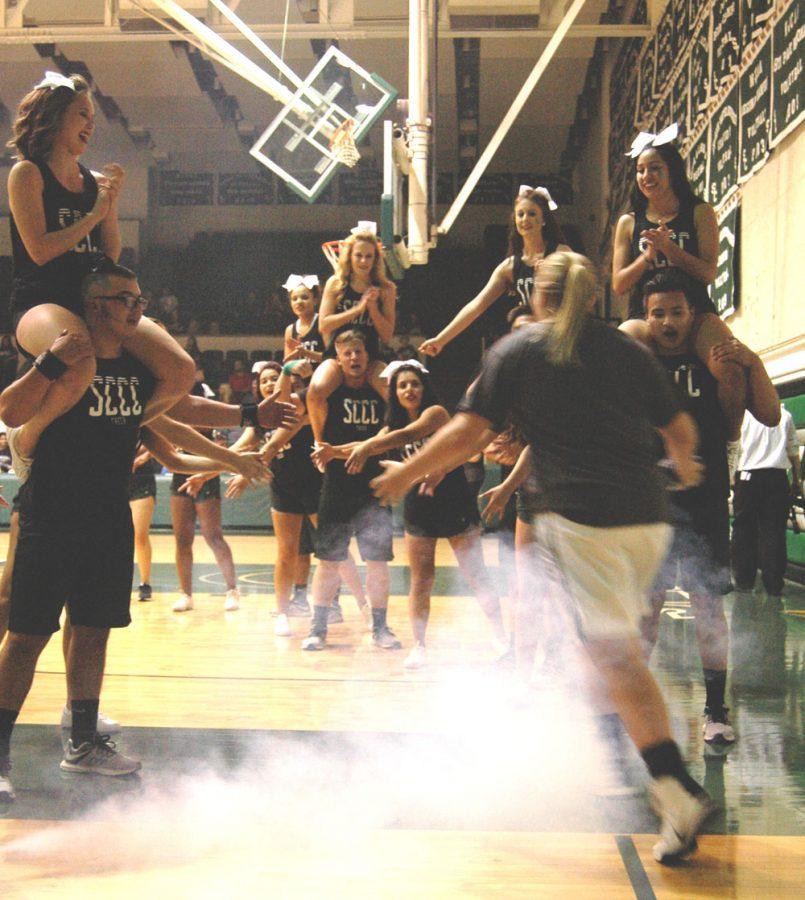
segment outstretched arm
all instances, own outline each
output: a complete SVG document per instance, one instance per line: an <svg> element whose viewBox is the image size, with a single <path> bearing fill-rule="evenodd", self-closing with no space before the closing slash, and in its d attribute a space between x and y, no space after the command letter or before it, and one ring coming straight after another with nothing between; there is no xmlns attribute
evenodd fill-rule
<svg viewBox="0 0 805 900"><path fill-rule="evenodd" d="M443 328L436 337L424 341L419 347L419 351L428 355L435 356L440 353L444 346L465 330L508 289L512 282L512 261L510 257L497 266L483 290L460 310L450 323Z"/></svg>
<svg viewBox="0 0 805 900"><path fill-rule="evenodd" d="M694 456L698 441L698 432L694 421L688 413L678 412L667 425L658 429L663 439L668 457L673 461L678 479L682 488L690 488L700 484L704 475L704 467Z"/></svg>
<svg viewBox="0 0 805 900"><path fill-rule="evenodd" d="M398 448L431 435L448 422L450 417L445 408L437 405L428 408L413 422L402 428L390 431L386 428L371 438L356 444L347 458L346 470L353 474L361 471L369 457L379 455L390 450Z"/></svg>

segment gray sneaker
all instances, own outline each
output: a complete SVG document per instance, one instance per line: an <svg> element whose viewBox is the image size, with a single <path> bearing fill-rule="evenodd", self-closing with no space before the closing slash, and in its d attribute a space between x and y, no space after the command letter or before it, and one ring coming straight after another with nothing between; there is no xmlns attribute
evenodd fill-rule
<svg viewBox="0 0 805 900"><path fill-rule="evenodd" d="M343 623L344 619L342 609L338 598L336 598L331 605L328 612L328 625Z"/></svg>
<svg viewBox="0 0 805 900"><path fill-rule="evenodd" d="M62 771L83 774L95 774L114 777L125 776L141 770L141 761L127 757L115 749L116 745L107 735L96 735L93 742L85 742L75 748L70 738L67 743L64 758L59 766Z"/></svg>
<svg viewBox="0 0 805 900"><path fill-rule="evenodd" d="M373 630L372 641L375 646L382 649L391 650L397 650L402 648L402 644L393 632L386 626Z"/></svg>
<svg viewBox="0 0 805 900"><path fill-rule="evenodd" d="M308 600L301 596L294 596L294 598L288 603L287 614L290 617L311 617L311 609Z"/></svg>

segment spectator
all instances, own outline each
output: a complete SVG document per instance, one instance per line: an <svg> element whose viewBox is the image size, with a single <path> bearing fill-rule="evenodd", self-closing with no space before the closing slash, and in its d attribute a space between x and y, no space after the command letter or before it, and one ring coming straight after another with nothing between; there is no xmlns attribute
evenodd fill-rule
<svg viewBox="0 0 805 900"><path fill-rule="evenodd" d="M11 454L9 448L7 435L5 431L0 431L0 473L8 473L12 468L12 463Z"/></svg>
<svg viewBox="0 0 805 900"><path fill-rule="evenodd" d="M175 333L179 328L179 301L175 294L167 287L163 287L160 295L156 303L157 308L156 312L165 324L170 333Z"/></svg>
<svg viewBox="0 0 805 900"><path fill-rule="evenodd" d="M236 359L233 364L233 368L227 383L221 385L220 391L221 397L226 403L239 403L244 401L246 397L250 395L252 377L245 364L242 360Z"/></svg>

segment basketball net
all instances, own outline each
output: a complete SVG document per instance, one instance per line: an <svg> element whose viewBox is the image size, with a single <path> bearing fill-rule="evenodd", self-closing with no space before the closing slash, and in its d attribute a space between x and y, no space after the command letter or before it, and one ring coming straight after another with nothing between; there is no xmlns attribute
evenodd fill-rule
<svg viewBox="0 0 805 900"><path fill-rule="evenodd" d="M361 158L354 139L354 131L355 123L353 119L347 118L335 129L329 143L330 148L338 160L347 167L353 168Z"/></svg>

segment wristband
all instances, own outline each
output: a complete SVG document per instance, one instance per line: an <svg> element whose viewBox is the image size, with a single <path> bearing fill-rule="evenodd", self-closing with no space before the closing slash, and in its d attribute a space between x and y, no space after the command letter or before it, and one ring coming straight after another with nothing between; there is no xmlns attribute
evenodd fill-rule
<svg viewBox="0 0 805 900"><path fill-rule="evenodd" d="M34 367L45 377L51 381L55 381L67 371L69 367L53 353L49 349L38 356L33 363Z"/></svg>
<svg viewBox="0 0 805 900"><path fill-rule="evenodd" d="M282 369L282 374L287 375L291 375L295 367L295 363L298 361L291 361L283 364Z"/></svg>
<svg viewBox="0 0 805 900"><path fill-rule="evenodd" d="M241 427L251 426L256 428L260 428L258 416L258 408L256 404L241 404Z"/></svg>

